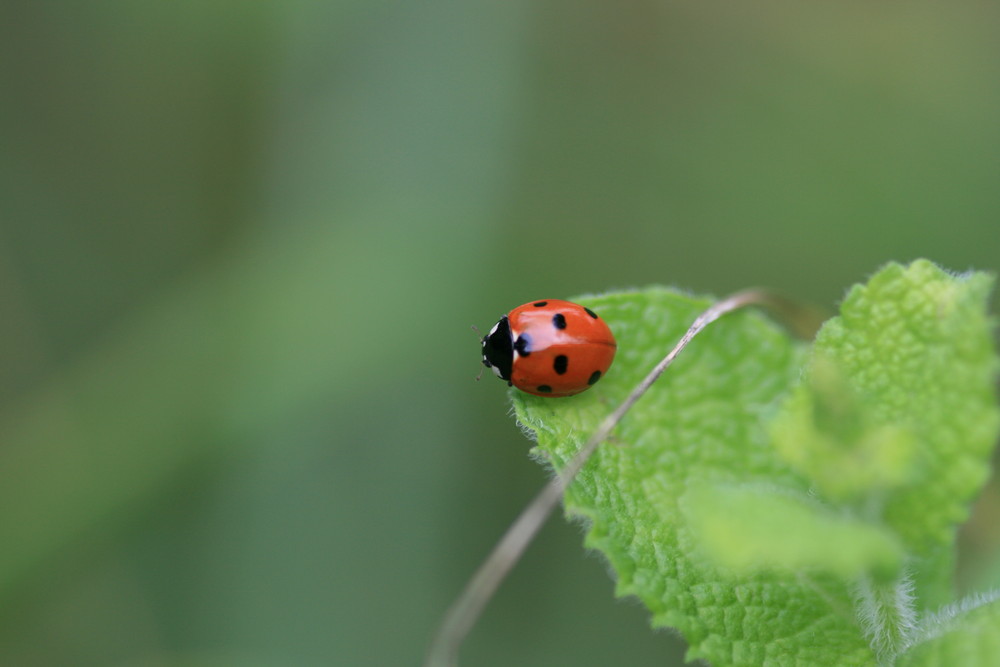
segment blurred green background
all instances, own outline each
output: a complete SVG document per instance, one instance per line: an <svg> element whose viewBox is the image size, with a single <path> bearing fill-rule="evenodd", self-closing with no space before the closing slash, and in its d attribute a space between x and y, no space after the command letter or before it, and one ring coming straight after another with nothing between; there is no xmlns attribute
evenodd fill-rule
<svg viewBox="0 0 1000 667"><path fill-rule="evenodd" d="M883 262L925 256L955 270L1000 268L1000 5L973 0L892 2L514 2L96 1L82 3L6 0L0 13L0 665L416 665L444 609L514 515L546 478L508 414L505 386L489 377L476 384L480 352L470 324L489 327L501 313L527 300L663 282L714 294L762 284L829 307ZM489 608L463 653L465 665L678 665L684 644L669 633L648 631L646 613L633 601L615 601L603 561L582 551L579 528L553 520ZM963 538L962 582L999 584L997 492L989 491Z"/></svg>

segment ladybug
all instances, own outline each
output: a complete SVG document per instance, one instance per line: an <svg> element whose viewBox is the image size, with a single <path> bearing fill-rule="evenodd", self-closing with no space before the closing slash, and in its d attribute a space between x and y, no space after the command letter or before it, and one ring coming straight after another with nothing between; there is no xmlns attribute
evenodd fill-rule
<svg viewBox="0 0 1000 667"><path fill-rule="evenodd" d="M502 379L521 390L534 395L557 397L570 396L586 390L598 381L611 366L617 346L614 336L605 322L592 309L567 301L550 299L530 302L516 308L500 319L482 340L483 364Z"/></svg>

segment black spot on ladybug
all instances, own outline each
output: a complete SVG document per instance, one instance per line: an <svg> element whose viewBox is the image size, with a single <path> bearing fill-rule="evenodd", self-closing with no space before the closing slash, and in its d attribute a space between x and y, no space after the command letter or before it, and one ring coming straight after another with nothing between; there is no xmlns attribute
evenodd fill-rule
<svg viewBox="0 0 1000 667"><path fill-rule="evenodd" d="M540 302L536 302L532 305L535 307L543 307L547 305L549 303L546 301L538 301Z"/></svg>
<svg viewBox="0 0 1000 667"><path fill-rule="evenodd" d="M556 328L561 330L566 328L566 318L560 313L558 313L553 316L552 320L553 324Z"/></svg>
<svg viewBox="0 0 1000 667"><path fill-rule="evenodd" d="M513 348L520 356L525 357L530 355L530 338L525 334L521 334L514 343Z"/></svg>
<svg viewBox="0 0 1000 667"><path fill-rule="evenodd" d="M541 385L537 387L537 391L543 393L550 393L553 391L552 390L551 386L547 385Z"/></svg>
<svg viewBox="0 0 1000 667"><path fill-rule="evenodd" d="M588 385L592 385L596 383L600 378L602 374L601 371L594 371L588 380Z"/></svg>
<svg viewBox="0 0 1000 667"><path fill-rule="evenodd" d="M598 319L598 315L590 309L586 307L584 307L585 312L591 317L595 319Z"/></svg>
<svg viewBox="0 0 1000 667"><path fill-rule="evenodd" d="M564 355L559 355L555 357L553 366L556 373L560 375L565 374L567 370L568 366L568 357Z"/></svg>

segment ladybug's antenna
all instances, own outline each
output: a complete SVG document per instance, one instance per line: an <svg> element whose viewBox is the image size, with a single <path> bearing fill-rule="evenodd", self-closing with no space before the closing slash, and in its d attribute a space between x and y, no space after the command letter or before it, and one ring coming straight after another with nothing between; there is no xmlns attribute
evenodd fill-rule
<svg viewBox="0 0 1000 667"><path fill-rule="evenodd" d="M482 342L482 336L480 331L477 326L473 324L471 328L475 333L478 339ZM485 369L485 365L484 368L481 368L475 379L478 382L481 378Z"/></svg>
<svg viewBox="0 0 1000 667"><path fill-rule="evenodd" d="M564 492L596 449L608 436L635 403L673 362L678 355L702 329L724 315L747 306L764 306L774 311L796 334L811 338L822 321L817 312L765 289L750 289L729 295L702 312L672 349L633 390L620 406L605 418L580 450L525 508L470 579L459 596L448 610L427 654L425 667L455 667L460 646L503 579L517 562L558 503Z"/></svg>

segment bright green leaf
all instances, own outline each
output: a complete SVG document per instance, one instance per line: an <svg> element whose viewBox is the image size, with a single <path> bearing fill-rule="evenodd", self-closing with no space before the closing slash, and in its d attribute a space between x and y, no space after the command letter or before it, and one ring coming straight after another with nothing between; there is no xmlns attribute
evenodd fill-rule
<svg viewBox="0 0 1000 667"><path fill-rule="evenodd" d="M705 560L679 506L688 484L701 481L755 481L807 493L807 485L773 452L765 426L798 375L804 352L782 329L755 312L731 314L704 330L615 430L613 443L603 444L565 495L567 513L591 520L586 545L604 552L617 575L617 594L638 596L652 612L654 625L677 627L690 644L689 658L704 658L716 665L778 665L829 664L829 656L841 656L854 665L873 664L874 656L856 621L850 591L829 574L793 578L764 573L737 579ZM610 295L582 300L608 321L619 341L619 355L607 376L590 391L568 399L545 399L517 393L514 402L519 420L537 434L539 454L561 467L609 410L618 403L674 343L709 302L654 288L639 293Z"/></svg>
<svg viewBox="0 0 1000 667"><path fill-rule="evenodd" d="M897 539L883 528L833 511L810 498L762 485L704 484L692 486L680 500L684 516L699 544L713 561L742 575L769 570L783 570L789 573L813 569L832 573L844 579L873 574L884 581L897 577L905 556Z"/></svg>
<svg viewBox="0 0 1000 667"><path fill-rule="evenodd" d="M892 263L846 296L840 316L824 325L810 353L764 317L750 311L728 315L702 332L600 447L564 496L566 513L588 520L587 545L605 553L618 579L617 594L638 596L652 612L654 624L678 628L690 644L689 658L703 658L715 665L869 665L890 662L913 640L917 608L945 597L956 527L987 474L989 453L1000 423L994 393L995 360L984 305L992 280L984 274L951 275L922 260L905 267ZM708 303L655 287L644 291L581 299L607 319L619 340L619 357L605 378L591 391L565 400L514 394L517 417L537 438L536 454L559 470L600 422L664 355Z"/></svg>
<svg viewBox="0 0 1000 667"><path fill-rule="evenodd" d="M940 612L929 616L922 622L915 639L914 645L897 663L898 667L942 667L953 666L970 667L995 665L1000 657L1000 597L995 593L989 596L976 596L960 603L948 606Z"/></svg>
<svg viewBox="0 0 1000 667"><path fill-rule="evenodd" d="M869 519L891 526L910 549L919 592L925 605L945 600L955 529L967 515L970 502L988 476L990 452L1000 423L994 390L995 359L985 304L993 279L985 274L952 275L922 259L907 266L888 264L865 285L852 288L841 307L842 315L827 322L819 333L807 370L807 381L798 388L772 426L776 448L793 468L805 475L825 499L852 507Z"/></svg>
<svg viewBox="0 0 1000 667"><path fill-rule="evenodd" d="M776 449L791 465L809 478L816 489L831 501L864 507L872 497L880 498L890 490L912 479L917 470L919 439L913 430L897 423L886 423L878 417L875 406L852 387L838 364L827 356L818 353L811 361L809 380L798 387L772 425L771 431Z"/></svg>

